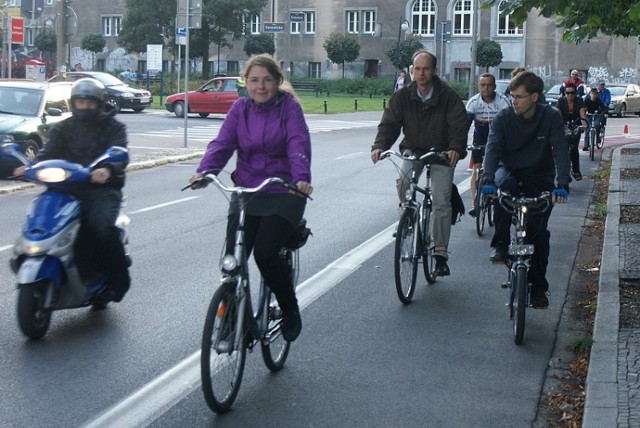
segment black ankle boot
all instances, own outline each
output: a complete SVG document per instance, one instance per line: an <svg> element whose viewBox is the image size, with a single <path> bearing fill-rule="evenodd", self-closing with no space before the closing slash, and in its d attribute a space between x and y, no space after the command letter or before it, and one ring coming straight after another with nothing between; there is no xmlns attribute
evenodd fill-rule
<svg viewBox="0 0 640 428"><path fill-rule="evenodd" d="M288 342L292 342L296 340L299 335L301 331L302 327L301 319L299 310L296 306L295 310L287 311L283 312L282 327L282 332L283 336Z"/></svg>

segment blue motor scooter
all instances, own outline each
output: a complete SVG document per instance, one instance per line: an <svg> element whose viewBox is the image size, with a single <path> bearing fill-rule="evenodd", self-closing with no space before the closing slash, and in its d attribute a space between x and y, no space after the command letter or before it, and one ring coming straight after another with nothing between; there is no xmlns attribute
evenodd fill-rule
<svg viewBox="0 0 640 428"><path fill-rule="evenodd" d="M123 162L128 160L127 148L112 146L88 167L63 160L45 160L32 165L20 152L15 144L5 144L0 147L0 156L17 159L27 167L21 179L45 186L45 191L37 196L30 205L21 234L16 241L10 263L12 271L16 273L18 290L17 315L19 325L23 333L31 339L39 339L47 333L53 310L91 306L102 309L106 305L99 295L107 286L107 277L103 271L91 269L84 269L79 266L79 255L98 258L90 243L82 243L80 223L80 201L64 191L72 184L90 181L90 172L107 162ZM128 230L129 218L121 212L116 223L125 249L128 242ZM100 263L88 264L98 267Z"/></svg>

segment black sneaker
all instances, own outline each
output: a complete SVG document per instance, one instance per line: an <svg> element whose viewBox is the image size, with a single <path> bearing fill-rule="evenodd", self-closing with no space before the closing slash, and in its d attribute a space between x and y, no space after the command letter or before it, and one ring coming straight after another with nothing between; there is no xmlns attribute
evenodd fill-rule
<svg viewBox="0 0 640 428"><path fill-rule="evenodd" d="M471 208L468 213L472 218L475 218L476 214L476 210L475 208Z"/></svg>
<svg viewBox="0 0 640 428"><path fill-rule="evenodd" d="M435 272L437 276L449 276L450 274L450 270L447 264L447 259L443 256L434 256L436 263L435 268Z"/></svg>
<svg viewBox="0 0 640 428"><path fill-rule="evenodd" d="M283 312L282 325L282 332L283 336L288 342L292 342L296 340L300 333L302 328L301 318L300 316L299 309L296 308L294 311L288 312Z"/></svg>
<svg viewBox="0 0 640 428"><path fill-rule="evenodd" d="M589 147L588 146L584 146L582 149L582 151L587 152L585 151L589 151Z"/></svg>
<svg viewBox="0 0 640 428"><path fill-rule="evenodd" d="M490 256L490 261L494 262L495 263L501 263L505 262L506 258L506 255L507 251L503 248L499 247L495 247L491 253Z"/></svg>
<svg viewBox="0 0 640 428"><path fill-rule="evenodd" d="M546 295L546 293L542 292L543 293L531 291L531 307L535 308L536 309L544 309L548 307L549 303L549 301Z"/></svg>

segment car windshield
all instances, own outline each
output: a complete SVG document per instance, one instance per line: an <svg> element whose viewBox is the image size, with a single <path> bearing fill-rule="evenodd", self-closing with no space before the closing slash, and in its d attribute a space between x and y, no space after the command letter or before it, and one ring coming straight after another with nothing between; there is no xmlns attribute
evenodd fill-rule
<svg viewBox="0 0 640 428"><path fill-rule="evenodd" d="M39 109L42 99L43 91L34 89L11 87L0 87L0 112L24 116L38 116Z"/></svg>
<svg viewBox="0 0 640 428"><path fill-rule="evenodd" d="M608 88L612 96L621 96L625 94L626 88L626 87L613 86Z"/></svg>
<svg viewBox="0 0 640 428"><path fill-rule="evenodd" d="M94 74L96 75L92 75L92 77L100 81L106 86L110 86L125 85L121 80L109 74Z"/></svg>
<svg viewBox="0 0 640 428"><path fill-rule="evenodd" d="M555 95L558 96L560 92L560 88L561 86L562 85L558 84L550 88L546 93L547 96L551 95Z"/></svg>

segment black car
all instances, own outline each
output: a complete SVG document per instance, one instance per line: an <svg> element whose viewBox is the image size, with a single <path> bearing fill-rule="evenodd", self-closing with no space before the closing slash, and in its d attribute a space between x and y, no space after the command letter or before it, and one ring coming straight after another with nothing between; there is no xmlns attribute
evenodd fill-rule
<svg viewBox="0 0 640 428"><path fill-rule="evenodd" d="M153 101L151 94L148 90L134 88L126 84L116 77L110 74L102 72L84 71L72 71L57 75L48 80L51 82L62 81L75 81L82 78L93 78L98 80L104 84L108 93L107 103L111 105L118 111L122 109L131 109L136 112L140 112L151 105Z"/></svg>
<svg viewBox="0 0 640 428"><path fill-rule="evenodd" d="M0 145L6 143L16 143L29 160L33 160L45 142L47 132L52 126L71 115L70 106L71 83L54 83L12 80L14 81L0 81Z"/></svg>

